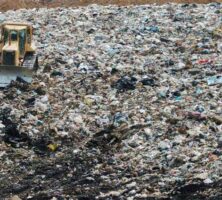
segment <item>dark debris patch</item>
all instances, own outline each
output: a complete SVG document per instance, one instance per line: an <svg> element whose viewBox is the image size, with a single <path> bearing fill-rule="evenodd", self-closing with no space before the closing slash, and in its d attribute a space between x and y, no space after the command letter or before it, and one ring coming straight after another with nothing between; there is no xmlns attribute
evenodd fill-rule
<svg viewBox="0 0 222 200"><path fill-rule="evenodd" d="M46 90L44 88L40 87L36 88L34 91L39 95L45 95L46 94Z"/></svg>
<svg viewBox="0 0 222 200"><path fill-rule="evenodd" d="M26 82L26 81L19 77L17 77L16 81L12 81L8 87L7 86L7 90L9 88L13 88L13 87L21 90L22 91L28 91L30 87L30 83Z"/></svg>
<svg viewBox="0 0 222 200"><path fill-rule="evenodd" d="M29 107L34 106L36 100L35 97L32 97L27 99L25 104L24 105L24 106Z"/></svg>
<svg viewBox="0 0 222 200"><path fill-rule="evenodd" d="M111 125L105 129L98 132L94 135L92 139L90 139L86 145L87 148L97 148L101 150L101 151L105 153L106 152L112 151L113 147L112 145L116 143L115 142L119 141L118 140L112 133L115 128L115 127Z"/></svg>
<svg viewBox="0 0 222 200"><path fill-rule="evenodd" d="M199 182L195 183L195 182L178 186L177 186L169 196L170 197L173 199L178 200L182 200L180 199L187 200L191 200L189 199L196 200L204 200L202 199L211 200L218 200L222 199L222 181L217 181L217 182L209 184L204 184L203 182Z"/></svg>
<svg viewBox="0 0 222 200"><path fill-rule="evenodd" d="M155 78L151 77L145 77L147 78L143 78L141 81L142 84L146 86L153 86L151 87L156 86L156 82Z"/></svg>
<svg viewBox="0 0 222 200"><path fill-rule="evenodd" d="M10 114L11 110L6 108L7 109L3 109L0 113L0 119L5 127L2 132L4 133L3 140L5 142L13 147L20 147L26 145L27 145L30 143L30 139L26 133L20 133L17 127L18 126L16 122L12 122L14 121L10 118Z"/></svg>
<svg viewBox="0 0 222 200"><path fill-rule="evenodd" d="M116 83L112 84L112 87L117 89L120 92L124 92L128 90L134 90L136 89L136 85L137 79L135 77L131 77L125 76L123 77L122 77L119 79L118 79Z"/></svg>

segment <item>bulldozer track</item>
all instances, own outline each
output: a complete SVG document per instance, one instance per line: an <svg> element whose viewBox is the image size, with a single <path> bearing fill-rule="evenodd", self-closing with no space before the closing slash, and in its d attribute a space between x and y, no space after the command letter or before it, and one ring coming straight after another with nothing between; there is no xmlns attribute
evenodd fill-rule
<svg viewBox="0 0 222 200"><path fill-rule="evenodd" d="M32 69L34 67L35 69L36 65L35 67L37 60L37 54L28 54L27 56L26 54L22 67L24 67L30 69Z"/></svg>

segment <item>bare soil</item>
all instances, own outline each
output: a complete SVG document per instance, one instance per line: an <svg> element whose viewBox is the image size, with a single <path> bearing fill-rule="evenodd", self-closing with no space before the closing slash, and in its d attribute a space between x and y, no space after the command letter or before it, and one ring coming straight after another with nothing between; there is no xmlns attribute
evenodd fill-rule
<svg viewBox="0 0 222 200"><path fill-rule="evenodd" d="M44 7L60 7L81 6L85 6L91 4L97 4L106 5L113 4L122 5L147 4L151 4L155 3L160 4L172 2L179 3L205 3L218 2L222 2L222 0L136 0L138 1L132 0L17 0L15 4L15 0L0 0L0 9L1 11L5 11L15 9L25 8Z"/></svg>

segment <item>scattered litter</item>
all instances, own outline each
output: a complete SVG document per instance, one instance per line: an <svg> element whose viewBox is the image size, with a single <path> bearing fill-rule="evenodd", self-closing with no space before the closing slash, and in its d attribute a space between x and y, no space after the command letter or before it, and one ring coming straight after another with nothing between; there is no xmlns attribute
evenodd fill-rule
<svg viewBox="0 0 222 200"><path fill-rule="evenodd" d="M221 199L222 149L222 107L221 94L222 76L221 41L222 37L221 18L222 3L200 4L168 4L159 5L116 6L107 6L91 5L86 7L70 8L40 9L9 11L1 14L0 18L9 21L17 20L28 21L35 25L34 37L39 54L39 69L33 78L33 82L28 84L21 80L14 81L6 88L0 90L0 152L5 152L0 155L0 198L5 199L10 198L13 193L24 199L168 199Z"/></svg>

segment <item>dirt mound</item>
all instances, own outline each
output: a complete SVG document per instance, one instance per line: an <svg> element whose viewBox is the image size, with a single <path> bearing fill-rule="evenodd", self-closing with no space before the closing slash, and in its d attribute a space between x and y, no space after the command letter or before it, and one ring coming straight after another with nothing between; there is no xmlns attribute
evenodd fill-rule
<svg viewBox="0 0 222 200"><path fill-rule="evenodd" d="M137 4L157 3L160 4L169 2L184 3L205 3L216 2L212 0L167 0L169 1L163 0L136 0L138 1L132 0L79 0L75 1L65 0L17 0L15 5L15 0L0 0L0 10L3 11L15 9L25 8L44 7L60 7L79 6L83 6L88 5L93 3L105 5L112 4L124 5ZM219 3L222 0L218 0Z"/></svg>

